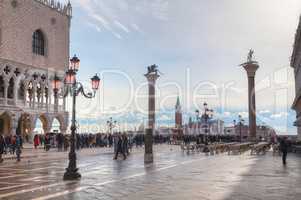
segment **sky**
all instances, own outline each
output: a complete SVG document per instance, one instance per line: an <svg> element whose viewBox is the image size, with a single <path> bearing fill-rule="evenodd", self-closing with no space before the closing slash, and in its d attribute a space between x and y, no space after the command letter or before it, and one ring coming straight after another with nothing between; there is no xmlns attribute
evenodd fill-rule
<svg viewBox="0 0 301 200"><path fill-rule="evenodd" d="M260 67L256 75L256 96L258 123L272 125L278 132L294 134L296 130L292 125L296 114L290 109L295 94L294 87L294 75L289 63L296 30L301 12L301 0L293 0L188 0L72 0L73 14L71 29L71 43L70 48L71 54L77 54L81 60L81 66L79 74L80 79L89 87L89 78L96 73L101 75L102 80L99 92L94 100L79 99L79 116L82 120L95 119L97 123L113 115L121 124L130 123L138 124L145 119L147 104L147 91L145 75L147 66L154 64L158 65L162 75L157 82L157 95L158 123L164 125L172 125L174 118L174 106L178 95L181 99L185 120L194 115L194 109L202 109L203 102L207 102L215 111L215 116L225 120L228 125L240 114L247 118L247 74L239 65L246 60L249 49L254 49L255 60L259 62Z"/></svg>

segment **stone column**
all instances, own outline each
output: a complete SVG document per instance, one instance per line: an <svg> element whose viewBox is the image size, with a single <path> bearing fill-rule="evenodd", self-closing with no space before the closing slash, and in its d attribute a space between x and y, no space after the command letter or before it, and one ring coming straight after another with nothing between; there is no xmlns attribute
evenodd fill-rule
<svg viewBox="0 0 301 200"><path fill-rule="evenodd" d="M24 99L23 97L24 104L25 109L27 105L27 99L28 89L28 85L26 82L24 85Z"/></svg>
<svg viewBox="0 0 301 200"><path fill-rule="evenodd" d="M18 93L19 83L17 82L15 82L14 87L13 102L14 105L17 105Z"/></svg>
<svg viewBox="0 0 301 200"><path fill-rule="evenodd" d="M51 104L51 99L50 98L51 92L50 91L50 87L48 87L47 91L46 104L46 110L48 114L49 110L49 104Z"/></svg>
<svg viewBox="0 0 301 200"><path fill-rule="evenodd" d="M248 90L249 118L249 136L252 141L255 141L256 139L256 110L255 91L255 76L256 72L259 67L258 63L254 61L251 61L243 64L242 65L247 72L248 80Z"/></svg>
<svg viewBox="0 0 301 200"><path fill-rule="evenodd" d="M54 111L57 112L58 112L59 108L58 110L59 106L59 101L58 94L59 90L58 89L54 89L53 93L54 91Z"/></svg>
<svg viewBox="0 0 301 200"><path fill-rule="evenodd" d="M48 111L53 109L51 108L50 110L50 108L52 105L52 89L53 88L49 87L48 92L48 104L47 111L50 112Z"/></svg>
<svg viewBox="0 0 301 200"><path fill-rule="evenodd" d="M148 107L148 126L145 133L145 151L144 162L147 163L152 163L153 161L153 133L155 129L155 103L155 87L156 81L159 77L157 70L154 70L158 67L156 66L153 66L149 67L149 72L144 76L147 78L148 82L149 97L148 102L149 100Z"/></svg>
<svg viewBox="0 0 301 200"><path fill-rule="evenodd" d="M44 101L45 89L44 85L41 90L41 97L40 95L41 101L41 107L43 111L44 108L44 104L45 106Z"/></svg>
<svg viewBox="0 0 301 200"><path fill-rule="evenodd" d="M32 106L31 104L33 110L34 108L35 110L36 96L36 84L34 84L32 90Z"/></svg>
<svg viewBox="0 0 301 200"><path fill-rule="evenodd" d="M14 135L16 135L16 131L18 126L18 120L20 116L16 114L12 114L11 119L11 133L9 134Z"/></svg>
<svg viewBox="0 0 301 200"><path fill-rule="evenodd" d="M64 112L66 111L66 97L63 97L63 101L62 110L59 111Z"/></svg>

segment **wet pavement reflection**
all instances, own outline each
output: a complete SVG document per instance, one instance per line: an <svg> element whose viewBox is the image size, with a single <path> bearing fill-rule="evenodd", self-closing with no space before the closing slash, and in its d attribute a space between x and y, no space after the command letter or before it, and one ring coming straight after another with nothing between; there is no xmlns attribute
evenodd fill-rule
<svg viewBox="0 0 301 200"><path fill-rule="evenodd" d="M135 149L127 160L113 161L113 155L109 150L105 152L101 149L90 149L80 151L78 157L79 168L83 178L79 181L64 182L62 178L67 162L67 153L50 153L17 163L11 161L0 165L0 199L7 199L11 200L24 199L72 199L76 200L89 199L103 199L107 200L120 199L138 200L143 199L180 199L196 199L229 200L236 199L243 200L260 199L264 200L301 199L301 192L297 186L301 186L301 157L294 155L289 155L287 167L282 167L281 157L275 157L270 153L263 156L252 156L248 153L229 156L225 154L210 156L200 153L187 154L182 152L178 146L160 145L155 147L155 164L144 165L143 149Z"/></svg>

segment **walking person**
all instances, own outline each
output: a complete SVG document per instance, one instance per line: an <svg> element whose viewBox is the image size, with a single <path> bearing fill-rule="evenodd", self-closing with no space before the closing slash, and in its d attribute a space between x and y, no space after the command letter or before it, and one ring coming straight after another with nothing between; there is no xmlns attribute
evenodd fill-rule
<svg viewBox="0 0 301 200"><path fill-rule="evenodd" d="M16 136L16 151L17 161L19 162L21 159L21 155L22 151L21 153L22 143L22 139L20 135L16 135L15 138Z"/></svg>
<svg viewBox="0 0 301 200"><path fill-rule="evenodd" d="M282 140L281 138L280 145L280 150L282 153L282 159L283 165L286 165L286 161L288 150L288 142L286 137L285 136Z"/></svg>
<svg viewBox="0 0 301 200"><path fill-rule="evenodd" d="M115 155L114 160L118 160L117 159L120 152L123 156L125 161L126 157L123 147L123 141L121 136L119 135L117 138L118 142L117 140L117 149Z"/></svg>
<svg viewBox="0 0 301 200"><path fill-rule="evenodd" d="M34 148L37 149L38 145L39 147L40 141L39 135L35 135L34 138Z"/></svg>
<svg viewBox="0 0 301 200"><path fill-rule="evenodd" d="M3 161L2 155L3 155L5 148L5 141L2 135L0 133L0 163L4 162Z"/></svg>
<svg viewBox="0 0 301 200"><path fill-rule="evenodd" d="M124 154L129 155L128 142L128 138L125 132L122 137L122 144L123 148L122 146Z"/></svg>
<svg viewBox="0 0 301 200"><path fill-rule="evenodd" d="M14 135L15 136L11 136L10 145L10 153L14 155L15 154L16 146L16 136Z"/></svg>
<svg viewBox="0 0 301 200"><path fill-rule="evenodd" d="M63 141L64 147L64 151L67 151L69 146L69 141L66 135L64 136L63 137L64 140Z"/></svg>
<svg viewBox="0 0 301 200"><path fill-rule="evenodd" d="M49 134L46 134L44 141L44 147L46 151L49 151L51 145L50 142L50 138Z"/></svg>

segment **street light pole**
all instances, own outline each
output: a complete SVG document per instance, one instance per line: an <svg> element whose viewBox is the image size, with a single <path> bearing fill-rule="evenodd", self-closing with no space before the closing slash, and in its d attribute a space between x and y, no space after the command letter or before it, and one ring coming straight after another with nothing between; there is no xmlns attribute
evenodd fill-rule
<svg viewBox="0 0 301 200"><path fill-rule="evenodd" d="M240 144L242 141L242 128L244 120L244 118L243 120L241 115L238 116L239 120L239 126L240 140Z"/></svg>
<svg viewBox="0 0 301 200"><path fill-rule="evenodd" d="M76 165L75 139L77 127L76 126L76 97L80 94L89 99L94 98L99 87L100 79L96 74L92 79L91 77L92 84L92 88L94 93L85 93L83 86L80 82L76 81L76 74L78 70L80 61L75 55L70 61L69 69L66 73L65 79L65 83L67 87L71 88L70 92L72 97L72 117L70 145L69 160L68 168L66 168L66 171L63 178L65 180L75 180L80 178L81 176ZM58 97L59 86L60 84L60 79L55 77L53 81L53 84L56 95ZM65 94L62 94L63 98L67 96L69 90L67 89Z"/></svg>
<svg viewBox="0 0 301 200"><path fill-rule="evenodd" d="M117 121L113 121L113 119L111 116L109 121L107 121L107 126L108 124L110 134L112 134L113 127L114 129L116 126Z"/></svg>
<svg viewBox="0 0 301 200"><path fill-rule="evenodd" d="M76 129L76 83L75 81L72 85L72 115L71 134L70 145L69 160L69 164L67 169L66 167L66 171L64 175L64 180L72 180L80 178L81 176L78 170L76 163L75 141Z"/></svg>
<svg viewBox="0 0 301 200"><path fill-rule="evenodd" d="M213 109L208 109L208 104L206 102L202 105L204 105L204 115L203 113L202 117L205 121L206 126L205 130L205 134L209 134L210 136L210 124L208 123L209 119L211 119L213 116Z"/></svg>

